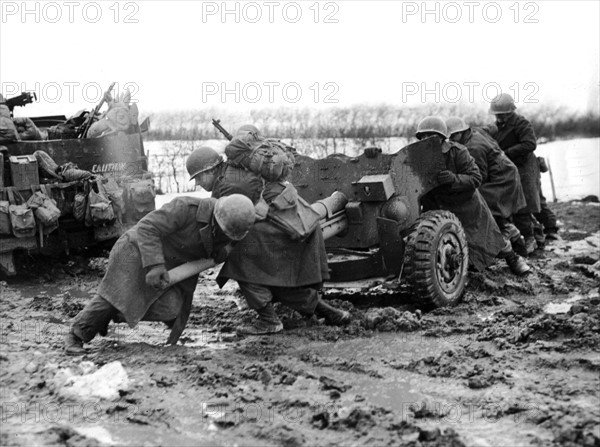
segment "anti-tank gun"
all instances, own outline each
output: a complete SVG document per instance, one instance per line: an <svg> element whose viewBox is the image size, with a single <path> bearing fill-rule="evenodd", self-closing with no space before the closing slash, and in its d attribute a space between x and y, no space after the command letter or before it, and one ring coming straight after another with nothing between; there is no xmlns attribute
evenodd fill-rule
<svg viewBox="0 0 600 447"><path fill-rule="evenodd" d="M298 154L291 180L301 196L322 216L321 226L326 240L332 282L352 281L372 277L395 275L410 285L414 293L426 304L440 306L456 304L464 291L468 264L468 251L464 230L455 215L447 211L432 211L421 213L420 198L437 186L436 173L446 168L439 143L436 139L426 139L407 146L392 155L373 150L354 158L339 154L317 160Z"/></svg>

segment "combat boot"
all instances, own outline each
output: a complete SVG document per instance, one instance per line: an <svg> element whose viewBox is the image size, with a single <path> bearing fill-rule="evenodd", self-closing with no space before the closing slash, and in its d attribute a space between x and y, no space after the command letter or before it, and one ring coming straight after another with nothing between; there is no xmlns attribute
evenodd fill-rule
<svg viewBox="0 0 600 447"><path fill-rule="evenodd" d="M521 236L519 234L519 236L513 239L511 239L511 244L513 249L515 253L523 257L527 257L528 253L527 252L527 248L525 243L525 239Z"/></svg>
<svg viewBox="0 0 600 447"><path fill-rule="evenodd" d="M327 304L319 298L319 301L315 309L315 315L320 318L324 318L326 322L331 325L343 326L349 324L351 320L350 312L340 310L333 307Z"/></svg>
<svg viewBox="0 0 600 447"><path fill-rule="evenodd" d="M545 236L546 240L549 241L559 241L563 239L561 237L556 230L554 231L548 231Z"/></svg>
<svg viewBox="0 0 600 447"><path fill-rule="evenodd" d="M82 355L86 353L85 349L83 347L83 341L73 333L69 332L65 338L65 350L66 354L71 355Z"/></svg>
<svg viewBox="0 0 600 447"><path fill-rule="evenodd" d="M523 258L518 255L513 251L509 252L505 257L506 262L512 272L517 275L522 276L527 274L531 272L531 267L527 264Z"/></svg>
<svg viewBox="0 0 600 447"><path fill-rule="evenodd" d="M276 313L271 302L269 303L261 309L255 309L259 317L251 324L238 326L235 331L240 335L266 335L281 332L283 329L283 325Z"/></svg>

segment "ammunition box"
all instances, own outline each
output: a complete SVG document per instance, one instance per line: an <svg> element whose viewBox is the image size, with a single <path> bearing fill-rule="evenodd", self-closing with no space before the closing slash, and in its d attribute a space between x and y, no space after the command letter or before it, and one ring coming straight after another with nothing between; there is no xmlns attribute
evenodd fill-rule
<svg viewBox="0 0 600 447"><path fill-rule="evenodd" d="M30 189L32 185L39 185L39 177L37 159L32 155L24 155L20 156L9 156L12 186L20 190Z"/></svg>

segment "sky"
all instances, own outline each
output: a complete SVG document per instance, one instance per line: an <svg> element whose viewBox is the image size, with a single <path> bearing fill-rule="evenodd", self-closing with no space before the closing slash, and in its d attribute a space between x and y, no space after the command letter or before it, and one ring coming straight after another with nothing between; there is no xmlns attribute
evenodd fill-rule
<svg viewBox="0 0 600 447"><path fill-rule="evenodd" d="M501 91L514 95L518 106L539 102L560 105L576 110L598 109L600 20L600 1L502 1L494 2L318 1L210 2L190 1L85 1L29 2L1 0L0 7L0 92L9 98L27 89L37 92L38 102L16 110L15 115L71 114L94 105L112 81L121 92L128 86L141 111L196 109L215 106L245 109L263 106L324 107L384 103L403 105L446 102L484 103Z"/></svg>

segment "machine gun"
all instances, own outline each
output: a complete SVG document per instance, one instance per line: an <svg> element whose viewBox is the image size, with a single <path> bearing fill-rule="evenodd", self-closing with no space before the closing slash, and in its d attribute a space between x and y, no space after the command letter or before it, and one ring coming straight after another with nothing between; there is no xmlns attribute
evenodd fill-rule
<svg viewBox="0 0 600 447"><path fill-rule="evenodd" d="M220 125L220 120L218 120L212 119L212 123L219 131L226 138L230 141L234 138L233 137L224 127Z"/></svg>
<svg viewBox="0 0 600 447"><path fill-rule="evenodd" d="M107 91L103 96L100 102L88 116L86 120L80 129L79 138L85 138L90 127L95 117L104 103L107 94L111 92L115 84L113 81L110 85Z"/></svg>
<svg viewBox="0 0 600 447"><path fill-rule="evenodd" d="M5 103L9 109L12 114L14 107L22 107L33 102L35 99L37 102L37 97L35 92L22 92L21 94L15 97L6 100Z"/></svg>

